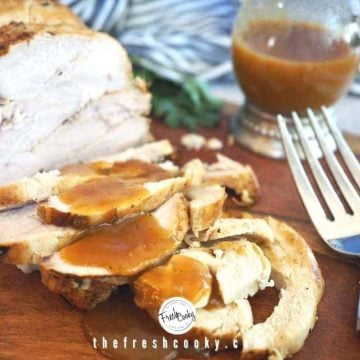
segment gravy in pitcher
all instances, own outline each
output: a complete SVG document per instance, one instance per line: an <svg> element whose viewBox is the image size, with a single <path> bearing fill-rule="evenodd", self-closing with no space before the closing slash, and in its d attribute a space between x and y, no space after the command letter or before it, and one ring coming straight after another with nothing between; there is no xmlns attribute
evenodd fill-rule
<svg viewBox="0 0 360 360"><path fill-rule="evenodd" d="M251 103L259 109L274 114L280 113L287 115L293 111L304 112L309 106L317 110L323 105L329 106L335 102L343 93L354 76L358 65L358 55L341 39L335 38L330 31L319 25L302 22L290 22L283 20L257 20L249 24L245 30L239 29L234 31L232 53L235 73L241 86Z"/></svg>

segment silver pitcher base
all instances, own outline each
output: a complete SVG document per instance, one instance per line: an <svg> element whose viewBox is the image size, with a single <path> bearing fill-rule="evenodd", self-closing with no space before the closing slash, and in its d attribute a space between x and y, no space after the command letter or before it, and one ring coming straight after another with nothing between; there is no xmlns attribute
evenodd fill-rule
<svg viewBox="0 0 360 360"><path fill-rule="evenodd" d="M281 159L285 158L285 156L277 123L276 116L270 115L259 110L245 103L240 109L239 113L231 119L231 130L238 144L254 152L272 158ZM301 119L306 131L315 155L321 157L321 151L315 138L313 130L308 119L305 117ZM323 134L331 150L336 150L336 145L320 113L319 114L319 124L323 130ZM286 118L290 125L289 129L301 153L302 153L301 147L297 140L297 136L294 127L293 128L291 118Z"/></svg>

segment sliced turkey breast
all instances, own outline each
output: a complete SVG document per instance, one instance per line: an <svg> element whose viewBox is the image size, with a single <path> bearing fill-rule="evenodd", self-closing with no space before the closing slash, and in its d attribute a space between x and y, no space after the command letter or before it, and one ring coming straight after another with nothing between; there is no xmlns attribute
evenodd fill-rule
<svg viewBox="0 0 360 360"><path fill-rule="evenodd" d="M68 224L79 228L83 228L109 222L122 217L142 211L151 211L163 203L174 194L183 190L188 180L184 177L176 177L158 181L150 181L142 183L127 182L114 177L107 177L79 185L57 196L53 196L45 203L39 204L38 209L38 216L47 223L63 226Z"/></svg>
<svg viewBox="0 0 360 360"><path fill-rule="evenodd" d="M252 311L249 303L245 298L251 296L261 288L267 287L270 274L270 263L257 245L244 240L229 242L224 242L217 244L210 248L190 249L182 249L178 255L174 255L167 263L149 270L138 277L133 284L135 303L150 314L154 320L158 321L158 311L165 300L172 297L183 297L192 302L196 309L196 321L193 328L186 336L191 337L206 336L210 338L220 338L224 343L235 338L241 338L242 334L253 325Z"/></svg>
<svg viewBox="0 0 360 360"><path fill-rule="evenodd" d="M117 41L106 34L95 32L87 28L77 16L56 1L46 0L9 0L0 4L0 184L7 184L24 177L31 177L39 171L54 170L69 162L87 161L94 157L113 153L148 140L149 120L144 117L150 111L150 95L144 82L139 79L132 78L130 61L125 51ZM11 192L5 196L11 199ZM0 200L0 207L5 202Z"/></svg>
<svg viewBox="0 0 360 360"><path fill-rule="evenodd" d="M97 158L88 164L66 166L59 170L39 173L32 177L23 179L1 186L0 187L0 210L4 210L13 207L21 206L31 201L39 202L45 200L51 196L56 195L77 185L83 183L101 175L92 168L98 163L111 165L117 162L121 162L136 159L146 162L158 162L171 154L174 150L171 144L166 140L159 141L147 144L134 148L130 148L122 152Z"/></svg>
<svg viewBox="0 0 360 360"><path fill-rule="evenodd" d="M146 140L149 130L149 120L141 116L148 114L150 107L150 95L134 86L123 90L107 94L89 103L80 111L73 116L67 119L48 136L42 139L31 148L17 154L8 161L0 175L0 183L4 184L27 176L31 176L41 169L42 171L56 169L66 164L89 160L98 156L114 153L135 145Z"/></svg>
<svg viewBox="0 0 360 360"><path fill-rule="evenodd" d="M240 203L244 205L250 205L254 203L258 197L259 187L257 178L251 167L247 165L244 165L221 154L217 154L217 162L214 163L207 166L204 182L208 184L217 184L222 185L238 194Z"/></svg>
<svg viewBox="0 0 360 360"><path fill-rule="evenodd" d="M233 339L237 339L241 340L243 333L253 325L253 316L251 307L249 301L245 299L241 299L229 304L225 305L203 308L197 310L195 324L190 333L192 337L196 337L205 336L211 339L221 339L222 345L231 344Z"/></svg>
<svg viewBox="0 0 360 360"><path fill-rule="evenodd" d="M77 231L69 227L59 227L42 223L36 214L36 209L35 205L30 205L22 208L0 213L0 247L8 249L6 253L6 260L16 265L37 265L42 257L49 255L69 244L72 240ZM32 267L22 267L23 271Z"/></svg>
<svg viewBox="0 0 360 360"><path fill-rule="evenodd" d="M193 258L180 255L175 255L165 264L154 268L146 272L136 279L133 284L134 290L134 301L140 308L145 309L157 320L158 311L164 301L171 297L182 297L192 302L195 308L201 308L207 306L211 294L212 278L211 274L207 266Z"/></svg>
<svg viewBox="0 0 360 360"><path fill-rule="evenodd" d="M280 289L280 299L272 314L265 322L256 324L243 335L243 347L241 359L268 358L280 360L291 356L303 346L305 340L315 323L318 304L323 294L324 282L318 265L313 253L303 238L294 230L285 224L269 217L268 222L275 234L275 242L261 244L262 249L272 265L272 275L275 281L275 285Z"/></svg>
<svg viewBox="0 0 360 360"><path fill-rule="evenodd" d="M128 278L124 277L117 277L87 278L70 275L66 275L54 272L49 272L41 271L41 280L51 291L62 295L66 300L79 309L86 310L94 308L98 304L107 300L117 287L128 283Z"/></svg>
<svg viewBox="0 0 360 360"><path fill-rule="evenodd" d="M241 299L245 299L255 294L259 289L263 289L268 286L272 286L272 282L269 281L271 270L271 266L269 261L264 255L260 247L253 243L246 240L223 241L208 248L190 248L181 250L181 255L190 257L206 265L210 270L216 280L219 293L224 304L226 305Z"/></svg>
<svg viewBox="0 0 360 360"><path fill-rule="evenodd" d="M43 283L53 291L61 293L80 308L89 308L89 302L80 303L83 298L81 290L75 303L77 285L74 283L71 292L71 300L67 295L72 280L80 278L105 282L112 287L128 281L127 279L162 261L174 253L181 243L188 229L187 203L182 194L176 194L150 215L145 214L127 219L117 224L101 226L83 233L74 244L64 248L43 261L40 267ZM90 306L95 306L97 302L95 300ZM66 286L65 293L63 288L64 282Z"/></svg>
<svg viewBox="0 0 360 360"><path fill-rule="evenodd" d="M84 137L81 135L80 124L74 124L66 123L44 142L30 152L21 154L15 157L3 168L4 172L0 176L3 186L9 183L16 182L20 179L32 176L40 169L42 174L44 169L57 169L66 164L73 162L85 162L90 160L99 155L112 153L116 151L120 151L129 147L136 146L143 142L147 138L149 127L149 119L139 116L135 116L131 119L125 120L112 128L102 120L98 118L92 122L93 126L83 126ZM91 138L96 138L96 131L100 132L106 132L104 136L97 138L96 142L91 142ZM83 148L76 148L81 144Z"/></svg>
<svg viewBox="0 0 360 360"><path fill-rule="evenodd" d="M190 219L191 228L194 235L197 236L199 232L207 229L213 225L217 219L221 216L224 203L226 199L226 195L225 188L219 185L210 185L206 186L195 186L190 188L185 191L185 196L189 199Z"/></svg>
<svg viewBox="0 0 360 360"><path fill-rule="evenodd" d="M37 211L35 205L24 207L18 210L6 211L0 213L0 247L8 248L6 259L10 262L27 271L34 265L37 265L42 256L50 255L64 246L75 240L75 235L79 233L75 229L68 227L58 227L42 223L36 213ZM110 163L101 162L84 165L69 166L63 169L66 174L70 176L71 171L81 171L78 176L97 176L98 173L89 171L97 168L89 166L104 166L104 172L113 170L114 176L119 176L125 179L132 178L137 175L142 177L145 171L150 176L166 175L170 172L176 172L179 170L170 162L165 162L158 165L138 160L128 160L124 162L117 162L111 167L107 167ZM143 148L151 148L150 143ZM73 180L69 177L67 185ZM135 156L135 151L131 154ZM26 268L25 265L31 265Z"/></svg>
<svg viewBox="0 0 360 360"><path fill-rule="evenodd" d="M94 161L104 161L112 163L136 159L148 162L159 162L163 160L167 157L173 154L175 150L171 143L167 140L161 140L146 144L136 147L129 148L119 153L108 155L104 155L100 157L94 159Z"/></svg>
<svg viewBox="0 0 360 360"><path fill-rule="evenodd" d="M54 1L22 0L10 0L0 5L0 154L0 183L5 183L24 176L31 176L40 170L51 170L60 166L73 157L73 161L85 161L92 157L114 152L146 140L148 132L148 121L140 116L148 113L150 105L150 98L145 85L141 81L132 79L130 62L124 49L116 40L105 34L95 32L89 29L68 9Z"/></svg>
<svg viewBox="0 0 360 360"><path fill-rule="evenodd" d="M150 215L146 214L131 217L116 224L100 226L82 233L72 247L66 247L42 262L41 267L45 270L85 277L110 276L132 276L173 253L181 243L188 229L187 203L182 194L176 194ZM94 260L84 260L82 256L98 255L94 249L94 243L97 244L99 254L105 252L107 256L115 256L116 268L111 267L106 258L103 266L84 265ZM148 220L156 222L164 233L161 237L149 235L145 232L151 232ZM76 252L79 245L83 249L78 260L79 264L66 260L68 254ZM126 239L124 232L131 237L133 241ZM113 249L119 252L112 254ZM122 253L123 259L118 255ZM139 232L143 228L144 233ZM101 263L98 259L96 263ZM151 236L148 240L147 235ZM120 249L116 248L119 244Z"/></svg>
<svg viewBox="0 0 360 360"><path fill-rule="evenodd" d="M259 194L259 185L255 174L249 165L244 165L221 154L217 154L217 161L211 164L207 164L198 159L192 159L183 166L182 171L189 179L188 186L211 185L219 185L223 186L239 195L239 202L243 205L247 206L253 204L256 200Z"/></svg>
<svg viewBox="0 0 360 360"><path fill-rule="evenodd" d="M71 117L91 101L99 98L106 93L122 89L131 85L131 66L125 51L116 40L105 34L96 33L84 28L72 28L54 27L42 25L27 25L23 23L11 23L0 28L3 35L0 39L0 44L3 50L0 59L0 95L2 100L0 110L0 165L4 166L15 156L32 148L55 131L65 120Z"/></svg>
<svg viewBox="0 0 360 360"><path fill-rule="evenodd" d="M118 119L122 121L117 124L110 124L100 117L95 116L93 121L84 122L82 128L80 123L67 123L55 132L46 142L37 147L33 153L37 158L52 164L45 169L54 168L56 169L71 162L87 162L97 156L112 154L140 144L147 138L149 131L149 119L142 116L135 116L121 120L120 113ZM61 153L58 149L65 145L67 150ZM84 139L77 143L76 139ZM68 139L67 144L64 139ZM46 149L48 149L48 153L46 155Z"/></svg>
<svg viewBox="0 0 360 360"><path fill-rule="evenodd" d="M182 167L182 171L184 175L185 176L189 179L188 182L187 186L198 186L203 182L205 175L205 165L201 160L197 159L193 159L189 161Z"/></svg>
<svg viewBox="0 0 360 360"><path fill-rule="evenodd" d="M202 232L196 237L192 240L202 241L201 242L205 241L223 239L229 237L234 237L241 236L250 237L257 242L274 242L274 236L273 232L266 221L262 219L234 218L220 218L210 227L206 230Z"/></svg>

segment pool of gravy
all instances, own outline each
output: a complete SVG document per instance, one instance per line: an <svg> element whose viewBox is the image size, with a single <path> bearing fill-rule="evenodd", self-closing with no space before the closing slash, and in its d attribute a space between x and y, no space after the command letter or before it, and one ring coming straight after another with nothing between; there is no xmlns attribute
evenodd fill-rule
<svg viewBox="0 0 360 360"><path fill-rule="evenodd" d="M274 114L280 113L287 115L294 111L302 113L309 107L319 109L322 105L331 106L345 91L355 74L358 66L358 56L342 39L338 39L327 29L315 24L303 22L290 22L283 20L257 20L250 23L245 30L241 29L235 30L233 36L232 54L235 74L250 103L259 109Z"/></svg>
<svg viewBox="0 0 360 360"><path fill-rule="evenodd" d="M102 225L86 231L82 233L74 243L60 250L60 256L67 262L75 265L104 267L110 271L113 275L128 276L132 276L148 266L156 263L168 255L172 254L178 246L168 231L160 226L156 218L149 214L144 214L129 218L117 224L106 225Z"/></svg>

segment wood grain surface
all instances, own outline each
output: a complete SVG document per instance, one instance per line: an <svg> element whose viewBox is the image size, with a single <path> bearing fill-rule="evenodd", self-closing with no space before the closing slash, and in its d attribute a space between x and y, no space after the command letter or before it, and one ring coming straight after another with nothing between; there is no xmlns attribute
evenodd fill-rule
<svg viewBox="0 0 360 360"><path fill-rule="evenodd" d="M225 146L222 152L238 161L251 164L254 168L261 185L261 200L251 211L260 214L270 214L286 221L304 236L314 251L321 268L325 281L325 292L319 308L317 324L309 336L303 349L292 358L295 360L353 360L360 359L360 336L355 332L356 310L359 290L360 270L359 263L352 263L343 258L339 258L324 245L312 226L294 186L289 170L285 161L267 159L244 150L237 146ZM41 283L38 272L25 275L12 266L1 263L0 268L0 360L56 359L103 359L103 356L97 353L86 340L82 330L83 313L75 309L60 297L47 290ZM216 153L209 150L187 151L179 145L183 130L170 130L154 120L152 128L155 139L168 138L179 148L179 162L182 163L193 157L198 157L207 161L213 161ZM218 129L201 131L207 137L217 136L226 143L227 135L227 122L226 117Z"/></svg>

